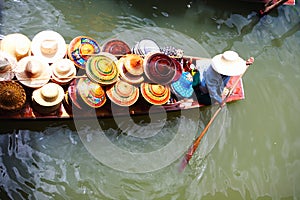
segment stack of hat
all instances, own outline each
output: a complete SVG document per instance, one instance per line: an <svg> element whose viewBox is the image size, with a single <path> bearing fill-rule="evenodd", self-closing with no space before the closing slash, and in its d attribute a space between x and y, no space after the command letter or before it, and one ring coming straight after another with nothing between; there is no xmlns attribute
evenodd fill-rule
<svg viewBox="0 0 300 200"><path fill-rule="evenodd" d="M107 88L106 93L108 97L109 97L111 101L120 106L124 106L127 107L133 105L138 99L139 95L139 91L138 87L132 85L124 81L120 80L119 79L116 83Z"/></svg>
<svg viewBox="0 0 300 200"><path fill-rule="evenodd" d="M51 65L52 71L52 81L62 85L69 84L76 75L76 68L73 62L70 60L66 58L62 59L60 59L56 61Z"/></svg>
<svg viewBox="0 0 300 200"><path fill-rule="evenodd" d="M163 85L166 85L172 82L176 75L177 71L177 67L170 57L162 53L150 53L145 57L144 64L144 72L147 77L151 82Z"/></svg>
<svg viewBox="0 0 300 200"><path fill-rule="evenodd" d="M193 80L193 78L190 72L183 72L180 78L176 81L171 84L171 88L173 93L177 95L179 97L184 98L188 98L192 96L193 92L194 91L192 86Z"/></svg>
<svg viewBox="0 0 300 200"><path fill-rule="evenodd" d="M58 33L54 31L50 30L46 30L38 33L33 37L31 44L31 48L32 54L42 60L43 60L48 63L53 63L57 60L65 57L67 50L66 42L65 41L63 37Z"/></svg>
<svg viewBox="0 0 300 200"><path fill-rule="evenodd" d="M162 105L168 102L169 99L171 94L169 86L159 85L161 84L147 83L142 83L140 87L142 96L143 96L145 100L151 104L156 105Z"/></svg>
<svg viewBox="0 0 300 200"><path fill-rule="evenodd" d="M80 78L77 84L77 86L76 88L79 95L84 102L89 106L93 108L98 108L104 105L106 101L106 97L105 92L101 85L97 83L91 81L90 79L86 78Z"/></svg>
<svg viewBox="0 0 300 200"><path fill-rule="evenodd" d="M127 54L127 55L122 57L117 61L117 65L120 75L121 79L131 84L139 84L143 82L144 81L143 72L144 74L143 63L143 59L140 55L134 54Z"/></svg>
<svg viewBox="0 0 300 200"><path fill-rule="evenodd" d="M124 41L116 39L112 39L108 41L102 46L102 51L110 53L116 56L117 57L119 57L123 55L130 54L131 52L131 50L127 43L124 42Z"/></svg>
<svg viewBox="0 0 300 200"><path fill-rule="evenodd" d="M32 98L33 106L34 110L41 114L50 114L55 112L59 109L61 104L64 97L64 92L63 88L59 85L55 83L48 83L46 84L40 88L34 90L32 94Z"/></svg>
<svg viewBox="0 0 300 200"><path fill-rule="evenodd" d="M90 57L92 55L99 54L101 50L101 49L98 43L95 39L85 36L80 36L73 38L69 45L68 48L67 52L69 59L73 61L77 67L83 69L87 68L85 66L87 61Z"/></svg>
<svg viewBox="0 0 300 200"><path fill-rule="evenodd" d="M1 52L0 50L0 81L3 81L12 80L14 77L15 76L14 71L17 65L17 61L16 58L5 52Z"/></svg>
<svg viewBox="0 0 300 200"><path fill-rule="evenodd" d="M135 54L143 55L147 55L148 53L155 52L160 52L160 48L157 43L152 40L148 39L143 39L141 40L133 47L132 52Z"/></svg>
<svg viewBox="0 0 300 200"><path fill-rule="evenodd" d="M103 85L107 85L115 83L118 79L119 73L119 71L116 64L117 58L113 55L109 53L103 52L99 54L100 55L90 57L87 61L86 66L86 73L89 78L95 82L99 83Z"/></svg>
<svg viewBox="0 0 300 200"><path fill-rule="evenodd" d="M9 34L4 37L1 42L1 51L8 53L14 57L18 60L19 60L24 57L30 55L30 51L31 43L30 39L26 36L20 33L11 33L13 34Z"/></svg>
<svg viewBox="0 0 300 200"><path fill-rule="evenodd" d="M19 111L24 105L26 101L26 95L25 91L21 85L17 82L11 81L0 81L0 112L4 112L7 114L10 112Z"/></svg>
<svg viewBox="0 0 300 200"><path fill-rule="evenodd" d="M50 65L43 59L40 59L40 57L34 56L28 56L23 58L18 62L18 63L15 74L18 80L24 85L28 87L34 88L38 88L48 83L50 79L52 72Z"/></svg>

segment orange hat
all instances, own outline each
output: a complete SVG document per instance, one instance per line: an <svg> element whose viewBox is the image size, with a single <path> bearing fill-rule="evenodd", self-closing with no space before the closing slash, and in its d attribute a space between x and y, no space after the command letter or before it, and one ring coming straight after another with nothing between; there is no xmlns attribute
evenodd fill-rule
<svg viewBox="0 0 300 200"><path fill-rule="evenodd" d="M159 85L160 84L146 83L142 83L140 87L141 87L141 93L144 98L150 103L156 105L162 105L166 103L169 99L171 94L169 86Z"/></svg>

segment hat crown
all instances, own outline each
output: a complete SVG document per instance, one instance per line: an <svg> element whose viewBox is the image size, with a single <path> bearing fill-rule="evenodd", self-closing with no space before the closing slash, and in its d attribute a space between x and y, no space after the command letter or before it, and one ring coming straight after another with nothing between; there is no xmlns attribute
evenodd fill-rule
<svg viewBox="0 0 300 200"><path fill-rule="evenodd" d="M84 56L85 55L93 54L94 52L94 46L91 44L87 43L83 43L82 45L81 43L80 50L80 54Z"/></svg>
<svg viewBox="0 0 300 200"><path fill-rule="evenodd" d="M31 60L29 60L26 65L25 68L25 72L29 77L34 78L38 77L41 73L41 66L39 62Z"/></svg>
<svg viewBox="0 0 300 200"><path fill-rule="evenodd" d="M56 40L46 39L42 41L41 44L40 49L41 47L41 52L45 55L52 55L56 53L58 49L58 42Z"/></svg>
<svg viewBox="0 0 300 200"><path fill-rule="evenodd" d="M41 88L41 95L44 100L48 102L52 102L56 100L58 96L59 93L58 88L55 84L50 83L45 85Z"/></svg>
<svg viewBox="0 0 300 200"><path fill-rule="evenodd" d="M101 86L97 84L93 84L93 86L91 88L91 92L95 98L96 97L99 98L103 96L104 95L104 91Z"/></svg>
<svg viewBox="0 0 300 200"><path fill-rule="evenodd" d="M131 93L132 95L133 91L133 87L128 83L124 81L119 81L121 82L117 82L116 85L115 85L118 92L121 96L130 96Z"/></svg>
<svg viewBox="0 0 300 200"><path fill-rule="evenodd" d="M239 57L238 53L237 53L233 51L225 51L222 56L223 59L230 62L237 60Z"/></svg>
<svg viewBox="0 0 300 200"><path fill-rule="evenodd" d="M66 76L70 75L69 72L71 71L71 67L72 66L68 65L60 64L62 65L57 65L55 68L55 70L57 73L58 74L61 76Z"/></svg>

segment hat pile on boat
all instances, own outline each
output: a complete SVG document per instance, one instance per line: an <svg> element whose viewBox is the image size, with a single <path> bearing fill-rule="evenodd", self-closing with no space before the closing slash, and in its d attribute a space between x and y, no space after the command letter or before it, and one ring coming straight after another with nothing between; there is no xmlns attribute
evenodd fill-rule
<svg viewBox="0 0 300 200"><path fill-rule="evenodd" d="M0 47L0 79L1 83L0 92L0 110L11 111L20 110L24 105L26 98L24 88L32 92L31 100L34 110L41 114L51 114L59 111L62 102L71 103L80 109L85 105L95 108L102 107L109 100L118 106L130 106L136 103L141 95L149 104L162 105L168 102L172 93L183 98L191 98L193 90L189 79L185 70L179 61L181 59L176 59L164 53L155 41L148 39L143 39L137 42L132 49L123 40L113 39L104 42L102 46L93 38L86 36L77 36L67 45L61 34L52 30L46 30L36 33L31 41L27 36L20 33L7 34L2 40ZM216 62L221 62L219 58Z"/></svg>

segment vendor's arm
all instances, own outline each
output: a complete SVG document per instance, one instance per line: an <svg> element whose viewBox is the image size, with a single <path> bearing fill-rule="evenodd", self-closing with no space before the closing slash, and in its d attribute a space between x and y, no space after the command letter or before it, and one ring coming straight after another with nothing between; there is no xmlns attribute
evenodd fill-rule
<svg viewBox="0 0 300 200"><path fill-rule="evenodd" d="M209 92L210 98L212 99L212 103L216 102L216 100L219 104L222 103L222 97L221 95L224 88L224 87L221 75L217 73L210 67L209 67L206 72L205 75L206 84Z"/></svg>

